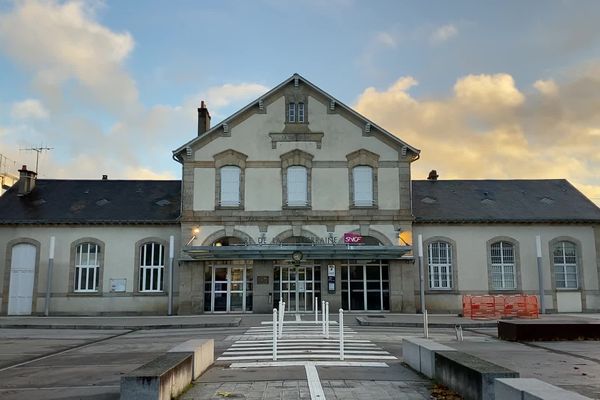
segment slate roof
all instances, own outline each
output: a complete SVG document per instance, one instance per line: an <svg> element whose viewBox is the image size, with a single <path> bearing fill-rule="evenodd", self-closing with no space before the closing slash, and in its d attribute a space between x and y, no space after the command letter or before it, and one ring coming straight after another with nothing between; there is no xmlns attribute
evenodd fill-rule
<svg viewBox="0 0 600 400"><path fill-rule="evenodd" d="M527 223L531 222L564 223L600 222L600 209L566 180L562 179L552 179L550 180L444 180L434 181L420 180L412 182L413 211L415 222L440 223Z"/></svg>
<svg viewBox="0 0 600 400"><path fill-rule="evenodd" d="M180 215L181 181L135 180L62 180L38 179L34 189L29 195L17 197L17 184L0 197L0 224L112 224L160 224L177 223Z"/></svg>

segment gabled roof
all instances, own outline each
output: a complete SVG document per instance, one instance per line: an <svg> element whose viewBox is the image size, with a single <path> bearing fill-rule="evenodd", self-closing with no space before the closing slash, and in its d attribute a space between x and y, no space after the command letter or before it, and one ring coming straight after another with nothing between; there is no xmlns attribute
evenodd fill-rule
<svg viewBox="0 0 600 400"><path fill-rule="evenodd" d="M596 223L600 222L600 209L566 180L562 179L551 179L549 180L443 180L435 181L421 180L412 182L413 213L416 223L537 223L541 222L554 223Z"/></svg>
<svg viewBox="0 0 600 400"><path fill-rule="evenodd" d="M0 225L13 224L162 224L177 223L180 215L180 207L181 181L121 180L61 180L37 179L33 192L20 198L17 194L18 183L0 197Z"/></svg>
<svg viewBox="0 0 600 400"><path fill-rule="evenodd" d="M254 107L258 107L259 101L264 98L266 98L281 90L296 79L301 81L314 91L335 102L336 107L340 107L361 120L366 124L369 123L372 130L377 130L401 146L405 147L411 151L416 155L420 154L420 150L408 144L400 139L396 136L360 114L350 107L341 102L337 99L310 82L300 75L296 73L272 89L227 118L212 127L201 135L194 138L172 152L174 156L178 155L188 147L193 146L196 142L220 129L224 124L228 124L233 120L245 112Z"/></svg>

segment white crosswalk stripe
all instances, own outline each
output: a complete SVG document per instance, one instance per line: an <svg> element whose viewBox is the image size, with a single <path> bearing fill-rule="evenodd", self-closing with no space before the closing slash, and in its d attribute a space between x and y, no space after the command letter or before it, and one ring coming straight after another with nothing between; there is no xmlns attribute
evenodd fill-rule
<svg viewBox="0 0 600 400"><path fill-rule="evenodd" d="M327 360L339 360L339 341L337 324L331 325L329 338L324 337L321 324L316 324L312 321L301 321L295 320L286 320L283 329L283 336L277 340L277 359L310 361ZM272 325L268 326L271 322L264 322L259 326L250 327L244 334L235 337L235 341L216 361L222 361L273 360ZM353 338L357 334L352 328L344 326L344 358L360 360L392 360L397 358L366 339Z"/></svg>

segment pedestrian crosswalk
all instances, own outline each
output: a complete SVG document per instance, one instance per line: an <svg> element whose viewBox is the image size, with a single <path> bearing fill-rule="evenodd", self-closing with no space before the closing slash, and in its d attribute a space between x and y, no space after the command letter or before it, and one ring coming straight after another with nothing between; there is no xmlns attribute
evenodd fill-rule
<svg viewBox="0 0 600 400"><path fill-rule="evenodd" d="M286 320L283 327L283 335L277 339L277 360L300 360L307 361L330 360L340 360L338 325L332 321L329 330L329 336L324 335L321 323L293 320ZM250 327L243 335L236 337L236 340L216 361L261 361L273 359L273 329L270 322L264 322L261 326ZM355 331L349 327L344 326L344 360L393 360L397 358L367 339L354 338Z"/></svg>

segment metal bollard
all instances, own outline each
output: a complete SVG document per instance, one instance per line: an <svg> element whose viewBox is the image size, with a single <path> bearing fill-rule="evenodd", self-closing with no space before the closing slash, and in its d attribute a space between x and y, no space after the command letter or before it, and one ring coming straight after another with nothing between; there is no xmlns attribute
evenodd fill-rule
<svg viewBox="0 0 600 400"><path fill-rule="evenodd" d="M424 336L425 338L429 338L428 321L428 314L427 310L424 310L423 317L424 332Z"/></svg>
<svg viewBox="0 0 600 400"><path fill-rule="evenodd" d="M457 341L463 341L463 333L462 326L460 325L455 325L455 329Z"/></svg>
<svg viewBox="0 0 600 400"><path fill-rule="evenodd" d="M329 302L326 302L325 305L325 309L326 309L325 313L326 321L326 339L329 339Z"/></svg>
<svg viewBox="0 0 600 400"><path fill-rule="evenodd" d="M314 308L315 316L315 324L318 324L318 297L315 297L314 305L315 309Z"/></svg>
<svg viewBox="0 0 600 400"><path fill-rule="evenodd" d="M278 317L278 313L276 308L274 308L273 311L273 339L272 343L273 349L273 361L277 361L277 335L278 327L277 329Z"/></svg>
<svg viewBox="0 0 600 400"><path fill-rule="evenodd" d="M344 334L343 309L339 308L339 344L340 360L344 361Z"/></svg>
<svg viewBox="0 0 600 400"><path fill-rule="evenodd" d="M279 314L279 321L280 319L279 326L279 337L281 338L283 335L283 327L284 323L285 311L286 303L284 302L282 302L282 307Z"/></svg>
<svg viewBox="0 0 600 400"><path fill-rule="evenodd" d="M322 333L324 337L326 333L325 326L326 321L325 314L325 301L323 300L321 304L323 306L321 307L322 313Z"/></svg>

